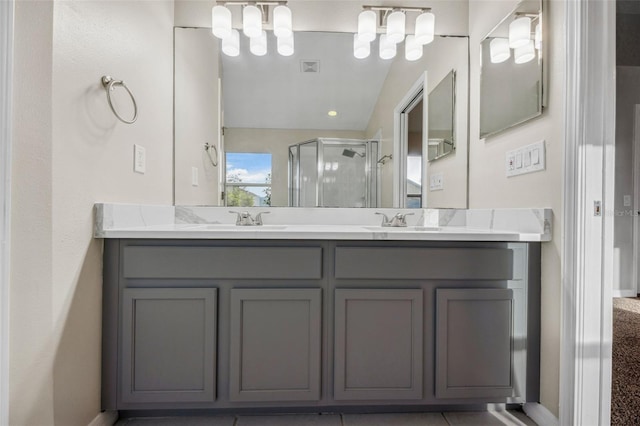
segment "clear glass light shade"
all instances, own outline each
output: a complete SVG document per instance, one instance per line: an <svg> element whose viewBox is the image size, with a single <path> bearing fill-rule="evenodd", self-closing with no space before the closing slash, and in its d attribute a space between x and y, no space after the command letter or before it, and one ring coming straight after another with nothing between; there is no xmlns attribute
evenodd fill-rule
<svg viewBox="0 0 640 426"><path fill-rule="evenodd" d="M243 8L242 12L243 16L243 32L246 36L251 38L260 36L262 32L262 14L261 10L257 7L252 5L248 5Z"/></svg>
<svg viewBox="0 0 640 426"><path fill-rule="evenodd" d="M415 61L419 59L423 56L423 44L418 43L414 35L407 35L405 42L405 59L409 61Z"/></svg>
<svg viewBox="0 0 640 426"><path fill-rule="evenodd" d="M256 37L250 38L250 52L257 56L264 56L267 52L267 36L266 31L263 30L260 37Z"/></svg>
<svg viewBox="0 0 640 426"><path fill-rule="evenodd" d="M535 28L534 37L535 48L540 51L542 47L542 42L541 25L538 23Z"/></svg>
<svg viewBox="0 0 640 426"><path fill-rule="evenodd" d="M362 40L357 33L354 36L354 54L355 58L360 59L367 58L370 54L370 42Z"/></svg>
<svg viewBox="0 0 640 426"><path fill-rule="evenodd" d="M388 15L387 20L387 30L386 35L388 40L394 43L398 43L404 40L405 34L405 30L406 18L405 14L401 11L395 11Z"/></svg>
<svg viewBox="0 0 640 426"><path fill-rule="evenodd" d="M517 64L523 64L528 62L535 58L536 55L533 40L530 40L529 43L523 46L519 47L514 50L514 62Z"/></svg>
<svg viewBox="0 0 640 426"><path fill-rule="evenodd" d="M234 57L239 55L240 51L239 42L239 34L238 30L233 29L230 36L223 39L222 42L222 50L225 55Z"/></svg>
<svg viewBox="0 0 640 426"><path fill-rule="evenodd" d="M273 9L273 26L274 34L278 37L289 37L292 33L292 15L291 11L288 7L283 5L279 5Z"/></svg>
<svg viewBox="0 0 640 426"><path fill-rule="evenodd" d="M377 15L375 11L369 10L365 10L359 14L358 19L358 35L360 40L368 42L375 40L377 32Z"/></svg>
<svg viewBox="0 0 640 426"><path fill-rule="evenodd" d="M491 63L501 63L509 59L511 55L511 51L509 47L508 39L504 38L494 38L490 43L490 53Z"/></svg>
<svg viewBox="0 0 640 426"><path fill-rule="evenodd" d="M285 56L289 56L293 55L294 51L294 39L293 33L288 37L277 37L277 50L280 55Z"/></svg>
<svg viewBox="0 0 640 426"><path fill-rule="evenodd" d="M424 45L432 42L434 38L435 30L435 14L428 12L426 12L419 15L416 20L415 27L415 39L419 44Z"/></svg>
<svg viewBox="0 0 640 426"><path fill-rule="evenodd" d="M527 17L522 17L514 20L509 26L509 47L513 49L524 46L530 41L531 37L531 18Z"/></svg>
<svg viewBox="0 0 640 426"><path fill-rule="evenodd" d="M385 34L380 35L379 48L379 55L381 59L391 59L395 57L397 52L397 47L395 42L389 40Z"/></svg>
<svg viewBox="0 0 640 426"><path fill-rule="evenodd" d="M232 25L232 16L230 10L224 6L218 5L212 8L212 32L214 36L221 39L225 39L231 35Z"/></svg>

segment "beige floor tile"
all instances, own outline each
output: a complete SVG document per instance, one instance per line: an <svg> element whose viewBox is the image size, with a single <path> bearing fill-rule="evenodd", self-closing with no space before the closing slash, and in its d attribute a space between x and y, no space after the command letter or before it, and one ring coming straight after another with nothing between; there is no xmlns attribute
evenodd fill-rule
<svg viewBox="0 0 640 426"><path fill-rule="evenodd" d="M515 411L499 411L495 412L445 412L444 416L451 426L535 426L534 422L523 414Z"/></svg>
<svg viewBox="0 0 640 426"><path fill-rule="evenodd" d="M115 426L234 426L235 418L234 416L218 416L196 417L183 416L185 417L159 417L137 418L132 418L118 421Z"/></svg>
<svg viewBox="0 0 640 426"><path fill-rule="evenodd" d="M441 413L400 413L396 414L343 414L343 425L346 426L447 426L448 424Z"/></svg>
<svg viewBox="0 0 640 426"><path fill-rule="evenodd" d="M341 420L339 415L291 415L269 416L238 416L236 426L341 426Z"/></svg>

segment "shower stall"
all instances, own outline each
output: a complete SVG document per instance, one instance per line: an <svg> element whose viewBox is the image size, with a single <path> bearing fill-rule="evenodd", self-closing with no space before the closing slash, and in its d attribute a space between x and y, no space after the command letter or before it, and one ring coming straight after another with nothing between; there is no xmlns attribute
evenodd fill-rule
<svg viewBox="0 0 640 426"><path fill-rule="evenodd" d="M379 198L377 165L378 151L378 141L372 140L339 139L334 138L318 138L289 146L289 205L300 207L377 207Z"/></svg>

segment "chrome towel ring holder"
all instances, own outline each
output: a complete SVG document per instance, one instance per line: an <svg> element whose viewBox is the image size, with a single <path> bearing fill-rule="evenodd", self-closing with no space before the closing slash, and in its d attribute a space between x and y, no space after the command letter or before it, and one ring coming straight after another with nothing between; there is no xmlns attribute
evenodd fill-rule
<svg viewBox="0 0 640 426"><path fill-rule="evenodd" d="M204 148L208 156L210 161L215 168L218 164L218 151L216 146L212 144L206 143L205 142L204 147ZM212 158L211 151L215 152L213 157Z"/></svg>
<svg viewBox="0 0 640 426"><path fill-rule="evenodd" d="M123 122L127 124L133 124L137 119L138 111L137 104L135 98L133 94L124 81L120 80L116 80L109 76L102 76L101 81L103 86L106 90L107 99L110 107L113 112L118 119ZM116 110L112 102L111 97L111 93L115 88L115 86L120 86L124 88L128 93L131 98L133 105L134 109L133 118L130 120L123 118Z"/></svg>

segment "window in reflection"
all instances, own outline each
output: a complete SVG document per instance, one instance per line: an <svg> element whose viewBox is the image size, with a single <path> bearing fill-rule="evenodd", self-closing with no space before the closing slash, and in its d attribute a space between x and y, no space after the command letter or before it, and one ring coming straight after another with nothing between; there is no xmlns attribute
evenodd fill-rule
<svg viewBox="0 0 640 426"><path fill-rule="evenodd" d="M238 206L242 207L261 206L271 206L271 179L272 161L271 154L263 153L239 153L227 152L225 156L226 160L226 168L225 191L224 199L227 206Z"/></svg>

